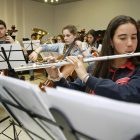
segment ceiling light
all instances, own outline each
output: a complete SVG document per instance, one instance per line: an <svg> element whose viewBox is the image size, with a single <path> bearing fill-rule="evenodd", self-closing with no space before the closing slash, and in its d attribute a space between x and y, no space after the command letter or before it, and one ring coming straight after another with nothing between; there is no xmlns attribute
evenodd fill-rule
<svg viewBox="0 0 140 140"><path fill-rule="evenodd" d="M49 1L51 1L53 4L54 0L50 0ZM49 2L47 1L49 0L44 0L45 2ZM54 2L58 2L58 0L55 0L56 1Z"/></svg>

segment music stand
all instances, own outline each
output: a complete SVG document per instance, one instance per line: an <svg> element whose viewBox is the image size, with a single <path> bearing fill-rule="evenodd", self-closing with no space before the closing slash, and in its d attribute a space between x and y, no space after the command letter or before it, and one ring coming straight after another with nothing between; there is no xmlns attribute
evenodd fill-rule
<svg viewBox="0 0 140 140"><path fill-rule="evenodd" d="M27 51L33 51L37 49L39 46L40 48L40 40L31 40L29 41L23 41L24 47ZM39 54L43 57L41 58L45 58L45 54L43 52Z"/></svg>
<svg viewBox="0 0 140 140"><path fill-rule="evenodd" d="M27 50L32 50L33 51L37 49L40 45L40 40L30 40L28 41L23 41L24 48Z"/></svg>
<svg viewBox="0 0 140 140"><path fill-rule="evenodd" d="M37 86L24 81L4 76L0 76L0 100L5 109L9 114L15 121L15 125L16 125L23 129L28 135L31 139L38 140L66 140L63 134L59 128L57 126L53 125L55 121L50 112L48 108L42 104L42 100L38 97L41 91L40 90ZM48 120L48 122L45 121ZM9 82L7 81L10 80ZM16 84L16 89L15 87Z"/></svg>
<svg viewBox="0 0 140 140"><path fill-rule="evenodd" d="M65 137L69 140L93 140L97 139L102 140L120 140L118 139L129 140L127 139L136 140L139 136L140 132L139 117L140 119L139 105L135 104L117 101L109 99L103 97L95 96L76 91L63 88L51 89L53 88L46 88L46 93L40 91L40 90L37 86L27 82L16 79L10 78L11 77L0 76L0 99L2 103L8 107L6 109L10 115L17 121L15 122L20 121L17 125L24 129L28 134L31 138L45 139L49 140L50 139L61 140L65 139ZM57 125L59 127L53 127ZM16 85L17 89L14 88ZM41 132L44 131L45 133ZM63 133L62 135L61 130Z"/></svg>
<svg viewBox="0 0 140 140"><path fill-rule="evenodd" d="M26 63L24 54L22 49L19 43L14 43L12 44L1 44L0 47L0 70L7 70L9 74L9 76L13 77L18 78L17 72L16 74L14 70L15 67L19 67L21 65L25 65Z"/></svg>

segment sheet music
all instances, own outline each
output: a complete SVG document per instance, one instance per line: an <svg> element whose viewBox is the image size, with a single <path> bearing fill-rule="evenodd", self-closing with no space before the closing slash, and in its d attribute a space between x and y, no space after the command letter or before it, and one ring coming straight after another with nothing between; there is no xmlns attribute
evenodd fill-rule
<svg viewBox="0 0 140 140"><path fill-rule="evenodd" d="M36 50L40 45L40 40L31 40L29 41L23 41L24 48L27 50Z"/></svg>
<svg viewBox="0 0 140 140"><path fill-rule="evenodd" d="M7 63L4 59L3 57L4 57L2 52L1 47L3 47L6 53L7 57L8 59L9 57L9 61L12 68L19 67L21 65L26 65L26 63L24 55L21 47L19 43L13 43L11 44L0 44L0 69L8 69L8 67Z"/></svg>
<svg viewBox="0 0 140 140"><path fill-rule="evenodd" d="M128 103L119 101L113 100L95 95L86 94L79 91L58 87L57 89L46 88L47 94L41 94L42 98L43 99L45 103L49 101L49 107L53 107L62 111L68 119L75 130L93 138L101 140L126 140L131 139L140 134L140 124L139 120L140 116L140 108L139 104Z"/></svg>
<svg viewBox="0 0 140 140"><path fill-rule="evenodd" d="M46 93L42 93L38 87L28 82L22 81L17 79L4 76L0 76L0 97L2 97L14 103L15 103L7 93L3 90L2 86L4 85L8 90L20 103L23 107L33 112L48 118L54 121L54 120L51 114L50 114L48 106L44 102L39 96L41 95L39 94L44 94ZM38 135L43 137L44 139L49 140L53 140L48 136L47 136L45 132L25 113L24 112L14 108L10 106L8 106L10 109L16 116L23 125L32 132L33 132ZM60 130L56 127L50 124L40 120L36 119L47 131L55 140L66 140L64 136ZM49 104L49 101L48 102Z"/></svg>

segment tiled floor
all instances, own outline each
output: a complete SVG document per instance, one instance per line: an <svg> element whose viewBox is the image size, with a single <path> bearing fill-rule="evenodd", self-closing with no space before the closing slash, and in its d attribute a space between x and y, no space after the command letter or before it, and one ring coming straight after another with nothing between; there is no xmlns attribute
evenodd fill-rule
<svg viewBox="0 0 140 140"><path fill-rule="evenodd" d="M40 82L44 82L46 78L45 74L43 73L36 73L35 71L34 75L35 75L34 81L30 81L30 79L29 81L30 75L28 74L21 75L18 77L25 76L25 80L35 84L38 85L39 85ZM10 123L9 119L7 119L7 120L1 123L0 124L0 133L6 128L8 127ZM5 111L1 104L0 105L0 120L1 120L8 116L7 112ZM5 134L12 138L13 140L14 136L13 134L13 130L12 126L8 128L4 133ZM30 140L30 138L25 134L23 130L22 130L20 134L19 135L19 140ZM1 134L0 136L0 140L8 140L10 139L5 136ZM18 133L21 129L19 128L20 127L16 127Z"/></svg>

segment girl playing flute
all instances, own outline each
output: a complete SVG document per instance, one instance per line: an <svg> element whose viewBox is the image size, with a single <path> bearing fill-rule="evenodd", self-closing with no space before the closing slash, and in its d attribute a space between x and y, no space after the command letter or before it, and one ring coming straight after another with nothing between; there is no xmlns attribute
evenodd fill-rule
<svg viewBox="0 0 140 140"><path fill-rule="evenodd" d="M83 57L81 56L69 56L65 59L69 62L75 66L75 70L78 76L77 79L73 82L67 83L65 79L63 77L62 73L59 72L58 68L54 66L50 68L46 68L47 71L49 76L49 79L53 81L53 87L60 86L71 89L88 92L89 93L98 95L118 100L130 102L140 103L140 58L138 57L131 57L115 59L111 60L103 61L96 62L96 64L91 74L87 71L86 70L83 63ZM128 16L121 15L112 19L109 24L106 31L103 42L100 56L105 56L122 54L134 52L140 52L140 39L139 30L135 20L132 18ZM49 59L54 60L54 58L46 58Z"/></svg>

